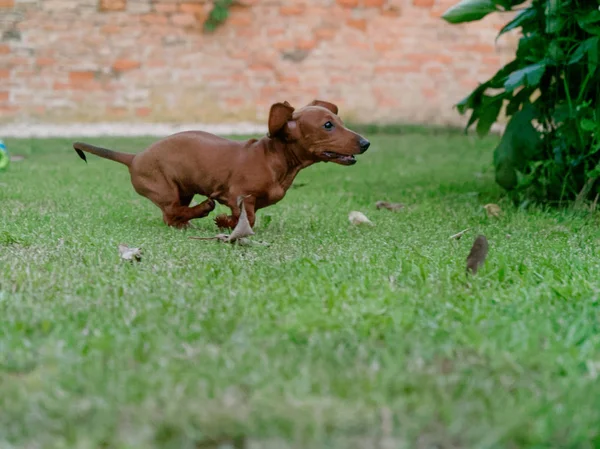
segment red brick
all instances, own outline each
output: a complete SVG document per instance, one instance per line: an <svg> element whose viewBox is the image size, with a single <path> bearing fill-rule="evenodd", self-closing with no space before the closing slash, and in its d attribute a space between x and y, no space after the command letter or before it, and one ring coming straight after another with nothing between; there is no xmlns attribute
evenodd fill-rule
<svg viewBox="0 0 600 449"><path fill-rule="evenodd" d="M352 40L348 42L350 47L362 50L367 50L367 52L370 48L370 43L366 41L360 40Z"/></svg>
<svg viewBox="0 0 600 449"><path fill-rule="evenodd" d="M226 105L231 108L239 107L243 106L246 102L247 101L243 98L239 97L235 98L227 98L225 101Z"/></svg>
<svg viewBox="0 0 600 449"><path fill-rule="evenodd" d="M290 50L295 48L295 42L291 40L278 40L276 41L275 41L271 44L272 48L279 50Z"/></svg>
<svg viewBox="0 0 600 449"><path fill-rule="evenodd" d="M136 108L136 115L139 117L145 117L149 116L152 112L151 108L147 107Z"/></svg>
<svg viewBox="0 0 600 449"><path fill-rule="evenodd" d="M273 69L272 65L263 63L255 63L257 62L250 64L248 67L249 70L254 71L267 72L271 72Z"/></svg>
<svg viewBox="0 0 600 449"><path fill-rule="evenodd" d="M99 0L99 11L125 11L127 4L126 0Z"/></svg>
<svg viewBox="0 0 600 449"><path fill-rule="evenodd" d="M501 58L497 56L483 56L481 60L482 64L496 66L501 64Z"/></svg>
<svg viewBox="0 0 600 449"><path fill-rule="evenodd" d="M438 92L436 89L428 88L422 88L421 91L423 96L428 99L433 99L437 97L438 96Z"/></svg>
<svg viewBox="0 0 600 449"><path fill-rule="evenodd" d="M445 65L450 64L453 62L453 58L451 56L442 54L437 54L435 55L430 55L428 58L429 61L434 61Z"/></svg>
<svg viewBox="0 0 600 449"><path fill-rule="evenodd" d="M364 6L370 8L381 8L387 2L384 0L362 0L363 7Z"/></svg>
<svg viewBox="0 0 600 449"><path fill-rule="evenodd" d="M267 30L267 36L269 36L269 37L281 35L285 33L285 29L281 28L270 28L268 29Z"/></svg>
<svg viewBox="0 0 600 449"><path fill-rule="evenodd" d="M495 49L493 45L485 44L471 44L469 45L456 45L451 47L452 50L457 51L461 51L477 53L494 53Z"/></svg>
<svg viewBox="0 0 600 449"><path fill-rule="evenodd" d="M179 10L184 13L193 14L201 13L203 14L205 10L205 6L203 4L193 3L183 3L179 6Z"/></svg>
<svg viewBox="0 0 600 449"><path fill-rule="evenodd" d="M166 64L165 60L161 59L151 59L153 60L147 60L145 66L150 67L164 67L167 65Z"/></svg>
<svg viewBox="0 0 600 449"><path fill-rule="evenodd" d="M0 8L11 8L15 6L15 1L13 0L0 0Z"/></svg>
<svg viewBox="0 0 600 449"><path fill-rule="evenodd" d="M352 82L352 81L351 77L347 76L341 76L337 75L339 76L332 76L331 79L331 83L334 84L339 84L348 83Z"/></svg>
<svg viewBox="0 0 600 449"><path fill-rule="evenodd" d="M0 91L0 103L5 103L9 101L9 92L7 91Z"/></svg>
<svg viewBox="0 0 600 449"><path fill-rule="evenodd" d="M187 27L185 26L192 26L197 24L197 22L196 18L194 14L184 13L180 13L182 14L175 14L171 16L171 21L174 25Z"/></svg>
<svg viewBox="0 0 600 449"><path fill-rule="evenodd" d="M407 66L399 65L392 65L378 66L376 65L374 69L374 73L377 74L400 73L405 73L407 70Z"/></svg>
<svg viewBox="0 0 600 449"><path fill-rule="evenodd" d="M385 52L390 50L394 48L394 44L386 42L374 42L373 45L374 49L379 52Z"/></svg>
<svg viewBox="0 0 600 449"><path fill-rule="evenodd" d="M296 76L280 76L279 78L278 76L278 80L282 85L289 86L293 85L295 86L300 84L299 78Z"/></svg>
<svg viewBox="0 0 600 449"><path fill-rule="evenodd" d="M227 22L229 26L236 27L243 27L252 25L252 16L248 12L244 11L234 11L236 10L230 12L230 15Z"/></svg>
<svg viewBox="0 0 600 449"><path fill-rule="evenodd" d="M317 29L314 33L316 38L320 40L329 40L334 38L337 30L333 28L321 28Z"/></svg>
<svg viewBox="0 0 600 449"><path fill-rule="evenodd" d="M413 0L413 5L417 7L424 8L430 8L434 6L435 0Z"/></svg>
<svg viewBox="0 0 600 449"><path fill-rule="evenodd" d="M137 61L126 59L119 59L114 62L112 66L113 70L119 72L123 72L138 69L141 65L139 61Z"/></svg>
<svg viewBox="0 0 600 449"><path fill-rule="evenodd" d="M10 48L9 46L4 44L0 44L0 55L9 54L10 52Z"/></svg>
<svg viewBox="0 0 600 449"><path fill-rule="evenodd" d="M36 59L36 66L41 67L51 66L55 64L55 60L52 58L42 57L40 57Z"/></svg>
<svg viewBox="0 0 600 449"><path fill-rule="evenodd" d="M240 59L245 60L249 59L250 53L249 51L245 50L240 50L238 51L237 51L229 53L229 56L233 59Z"/></svg>
<svg viewBox="0 0 600 449"><path fill-rule="evenodd" d="M12 115L20 110L19 106L15 105L10 105L0 106L0 116Z"/></svg>
<svg viewBox="0 0 600 449"><path fill-rule="evenodd" d="M95 73L90 71L75 71L69 73L69 79L71 83L85 82L89 81L93 81L95 78Z"/></svg>
<svg viewBox="0 0 600 449"><path fill-rule="evenodd" d="M402 11L400 7L395 5L387 5L383 8L382 12L382 15L386 17L390 17L395 18L400 16Z"/></svg>
<svg viewBox="0 0 600 449"><path fill-rule="evenodd" d="M365 19L348 19L346 23L347 23L347 25L353 28L355 28L362 31L366 31L367 25L367 23Z"/></svg>
<svg viewBox="0 0 600 449"><path fill-rule="evenodd" d="M407 54L404 59L414 62L418 64L424 64L431 61L432 60L432 56L427 54L414 53L412 54Z"/></svg>
<svg viewBox="0 0 600 449"><path fill-rule="evenodd" d="M159 13L172 13L177 11L179 6L175 3L157 3L155 4L154 5L154 10Z"/></svg>
<svg viewBox="0 0 600 449"><path fill-rule="evenodd" d="M10 71L5 69L0 69L0 79L8 79L10 76Z"/></svg>
<svg viewBox="0 0 600 449"><path fill-rule="evenodd" d="M343 7L350 8L354 8L358 7L359 1L360 0L336 0L337 4Z"/></svg>
<svg viewBox="0 0 600 449"><path fill-rule="evenodd" d="M95 81L82 81L76 80L68 83L56 82L53 85L53 90L68 91L72 91L85 90L83 91L99 90L103 87L101 84Z"/></svg>
<svg viewBox="0 0 600 449"><path fill-rule="evenodd" d="M286 5L281 7L280 8L279 13L283 16L288 16L301 15L305 10L305 9L304 5Z"/></svg>
<svg viewBox="0 0 600 449"><path fill-rule="evenodd" d="M446 72L446 69L438 66L434 66L436 67L429 67L426 69L426 73L431 75L435 75Z"/></svg>
<svg viewBox="0 0 600 449"><path fill-rule="evenodd" d="M116 34L122 31L122 27L115 25L104 25L100 30L102 34Z"/></svg>
<svg viewBox="0 0 600 449"><path fill-rule="evenodd" d="M69 90L71 87L71 85L67 83L59 82L55 82L53 85L53 90L61 90L59 91L65 90Z"/></svg>
<svg viewBox="0 0 600 449"><path fill-rule="evenodd" d="M297 48L303 50L309 50L313 49L316 45L317 44L316 40L312 39L300 39L297 44Z"/></svg>
<svg viewBox="0 0 600 449"><path fill-rule="evenodd" d="M255 39L257 34L255 30L252 28L246 26L241 23L236 23L236 27L235 34L237 38L243 41Z"/></svg>
<svg viewBox="0 0 600 449"><path fill-rule="evenodd" d="M29 67L31 62L28 58L24 57L12 57L12 58L5 60L8 64L9 67L21 68L25 67Z"/></svg>
<svg viewBox="0 0 600 449"><path fill-rule="evenodd" d="M108 107L107 109L107 113L111 116L116 116L121 117L127 114L127 109L123 107Z"/></svg>
<svg viewBox="0 0 600 449"><path fill-rule="evenodd" d="M141 21L145 23L152 24L167 24L169 21L168 17L162 14L152 13L148 14L145 14L140 17Z"/></svg>

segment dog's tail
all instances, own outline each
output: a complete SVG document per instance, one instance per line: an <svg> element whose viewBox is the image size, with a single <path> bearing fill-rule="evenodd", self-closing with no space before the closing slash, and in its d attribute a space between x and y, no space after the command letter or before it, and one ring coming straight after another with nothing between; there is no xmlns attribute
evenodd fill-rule
<svg viewBox="0 0 600 449"><path fill-rule="evenodd" d="M118 152L103 148L80 142L74 142L73 147L81 159L83 159L87 164L87 160L84 151L98 156L100 157L118 162L130 167L132 163L135 156L134 154Z"/></svg>

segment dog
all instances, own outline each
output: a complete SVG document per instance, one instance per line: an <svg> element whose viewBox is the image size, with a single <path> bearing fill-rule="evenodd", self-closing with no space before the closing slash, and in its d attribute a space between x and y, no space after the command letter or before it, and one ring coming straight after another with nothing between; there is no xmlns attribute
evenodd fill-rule
<svg viewBox="0 0 600 449"><path fill-rule="evenodd" d="M231 215L219 215L214 219L220 229L234 229L241 213L236 199L242 195L250 226L254 227L256 211L277 203L283 198L300 170L319 162L331 162L346 166L356 164L355 155L365 153L371 144L368 140L346 127L338 115L338 106L325 101L315 100L297 111L286 101L271 105L268 121L268 134L261 138L245 141L234 141L201 131L186 131L173 134L152 144L143 151L136 154L118 152L76 141L73 146L79 156L87 163L85 152L126 165L129 170L132 185L138 194L147 198L160 208L166 225L177 228L188 228L190 220L206 217L215 207L217 202L230 208ZM206 196L206 200L197 205L189 207L195 194Z"/></svg>

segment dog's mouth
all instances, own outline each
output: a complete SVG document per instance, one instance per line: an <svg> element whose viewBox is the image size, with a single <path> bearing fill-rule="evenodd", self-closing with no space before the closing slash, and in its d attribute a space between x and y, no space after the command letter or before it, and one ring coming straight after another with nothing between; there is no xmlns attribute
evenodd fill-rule
<svg viewBox="0 0 600 449"><path fill-rule="evenodd" d="M327 162L332 162L337 163L343 165L354 165L357 161L353 155L348 155L332 152L326 151L322 153L326 163Z"/></svg>

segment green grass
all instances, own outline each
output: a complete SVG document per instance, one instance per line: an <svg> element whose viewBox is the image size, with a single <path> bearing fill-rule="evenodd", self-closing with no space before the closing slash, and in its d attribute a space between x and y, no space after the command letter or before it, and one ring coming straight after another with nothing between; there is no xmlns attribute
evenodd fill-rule
<svg viewBox="0 0 600 449"><path fill-rule="evenodd" d="M272 245L244 247L187 239L189 235L211 236L218 233L211 219L196 220L197 230L182 232L165 227L159 209L133 191L126 168L90 155L87 166L70 148L71 139L7 140L8 149L28 157L0 175L0 447L55 448L176 448L217 447L216 441L238 438L254 448L591 448L600 446L600 267L598 215L537 209L519 210L509 206L494 183L490 157L497 138L478 140L453 134L371 135L372 147L353 168L321 163L302 172L296 181L307 186L290 190L283 202L259 212L255 239ZM477 233L486 234L491 246L486 264L468 284L464 273L466 256ZM140 149L153 139L86 139L93 143L126 150ZM118 243L144 247L143 262L132 265L118 259ZM352 209L364 212L377 226L351 228L347 216ZM400 201L408 205L401 213L374 209L376 200ZM499 219L486 218L482 205L496 201L506 213ZM473 228L461 241L449 241L449 236L467 227Z"/></svg>

